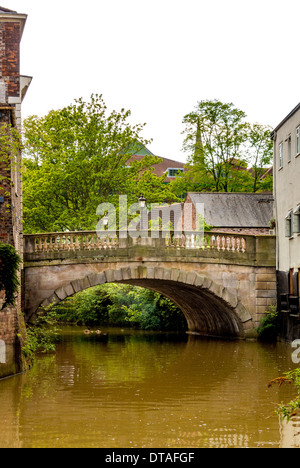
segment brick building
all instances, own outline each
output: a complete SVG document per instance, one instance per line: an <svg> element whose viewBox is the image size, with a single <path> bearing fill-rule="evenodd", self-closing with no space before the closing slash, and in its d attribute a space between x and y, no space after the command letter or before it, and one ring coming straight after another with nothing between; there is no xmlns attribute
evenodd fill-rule
<svg viewBox="0 0 300 468"><path fill-rule="evenodd" d="M11 129L21 132L21 104L32 78L20 75L20 44L27 16L0 6L0 130L2 138L0 148L0 243L10 244L15 247L22 259L22 188L20 167L21 163L21 155L19 151L8 152L9 144L6 148L6 142L12 142L8 135ZM16 353L20 351L20 345L18 338L20 334L20 327L24 326L21 311L22 307L21 300L22 293L20 289L15 307L8 307L0 312L0 341L1 347L0 378L20 371L20 362ZM0 294L0 310L3 303L4 293L3 290Z"/></svg>

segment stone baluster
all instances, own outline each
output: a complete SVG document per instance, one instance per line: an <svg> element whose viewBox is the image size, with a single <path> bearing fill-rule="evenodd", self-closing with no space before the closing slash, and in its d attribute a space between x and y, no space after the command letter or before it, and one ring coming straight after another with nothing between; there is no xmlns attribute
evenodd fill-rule
<svg viewBox="0 0 300 468"><path fill-rule="evenodd" d="M37 236L37 240L36 244L37 248L38 251L42 251L42 245L41 236L39 236L38 238Z"/></svg>
<svg viewBox="0 0 300 468"><path fill-rule="evenodd" d="M78 250L80 246L79 241L79 235L77 234L75 234L75 244L74 244L75 246L75 250Z"/></svg>
<svg viewBox="0 0 300 468"><path fill-rule="evenodd" d="M210 238L210 246L213 250L215 247L215 243L216 239L214 235L213 234Z"/></svg>

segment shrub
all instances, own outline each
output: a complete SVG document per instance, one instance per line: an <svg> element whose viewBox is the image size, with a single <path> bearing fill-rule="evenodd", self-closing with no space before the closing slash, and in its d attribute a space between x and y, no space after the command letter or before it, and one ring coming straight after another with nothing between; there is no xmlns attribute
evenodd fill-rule
<svg viewBox="0 0 300 468"><path fill-rule="evenodd" d="M277 341L278 331L278 312L276 307L271 306L266 312L266 313L262 318L259 326L257 330L258 334L258 340L263 341L273 342Z"/></svg>
<svg viewBox="0 0 300 468"><path fill-rule="evenodd" d="M0 244L0 290L4 289L6 297L2 309L9 305L15 305L15 294L17 293L19 285L18 272L21 261L20 257L13 246L1 243Z"/></svg>

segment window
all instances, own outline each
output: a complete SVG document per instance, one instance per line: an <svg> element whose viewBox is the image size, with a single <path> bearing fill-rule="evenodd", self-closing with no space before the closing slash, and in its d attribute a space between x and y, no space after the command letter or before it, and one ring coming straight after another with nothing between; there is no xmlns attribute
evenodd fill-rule
<svg viewBox="0 0 300 468"><path fill-rule="evenodd" d="M293 214L293 232L296 233L300 233L300 204L296 209Z"/></svg>
<svg viewBox="0 0 300 468"><path fill-rule="evenodd" d="M296 153L297 155L300 154L300 126L298 126L296 130Z"/></svg>
<svg viewBox="0 0 300 468"><path fill-rule="evenodd" d="M178 173L183 172L185 171L181 168L169 168L168 171L168 177L175 177Z"/></svg>
<svg viewBox="0 0 300 468"><path fill-rule="evenodd" d="M292 151L291 140L291 136L289 136L287 141L288 143L288 162L291 162L292 156Z"/></svg>
<svg viewBox="0 0 300 468"><path fill-rule="evenodd" d="M282 168L283 166L283 143L280 143L279 146L279 168Z"/></svg>
<svg viewBox="0 0 300 468"><path fill-rule="evenodd" d="M290 238L292 235L292 215L293 211L290 211L286 217L285 220L285 237L286 237Z"/></svg>

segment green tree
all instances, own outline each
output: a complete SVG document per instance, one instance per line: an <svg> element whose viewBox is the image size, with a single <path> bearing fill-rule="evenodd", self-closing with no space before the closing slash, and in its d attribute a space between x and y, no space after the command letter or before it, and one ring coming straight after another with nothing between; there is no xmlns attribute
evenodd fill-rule
<svg viewBox="0 0 300 468"><path fill-rule="evenodd" d="M258 124L252 125L246 122L246 114L242 110L235 108L232 103L223 103L217 100L199 101L193 112L186 115L183 120L185 127L184 132L185 138L183 144L183 149L188 155L188 171L176 179L172 186L172 190L177 194L185 191L252 192L269 189L272 182L271 177L262 179L267 165L271 164L272 156L272 149L269 128ZM251 170L247 170L250 164Z"/></svg>
<svg viewBox="0 0 300 468"><path fill-rule="evenodd" d="M89 326L113 326L132 327L151 330L176 330L181 331L186 330L186 321L182 312L170 300L156 292L138 287L134 287L129 285L111 284L98 286L79 293L54 308L60 321L72 322Z"/></svg>
<svg viewBox="0 0 300 468"><path fill-rule="evenodd" d="M0 195L6 197L10 197L11 179L12 173L15 171L20 170L20 152L22 148L21 139L19 132L14 128L12 126L5 123L0 124ZM11 207L7 202L5 206L8 212Z"/></svg>
<svg viewBox="0 0 300 468"><path fill-rule="evenodd" d="M199 102L194 111L186 115L183 120L185 127L184 133L186 135L183 146L185 151L188 151L189 157L189 162L196 166L202 176L206 175L212 183L215 191L230 191L230 179L235 161L243 159L241 155L243 151L243 146L247 139L247 126L244 120L246 116L244 112L234 107L232 103L228 104L216 100L212 101L203 101Z"/></svg>
<svg viewBox="0 0 300 468"><path fill-rule="evenodd" d="M146 124L140 124L132 126L129 122L130 112L125 110L108 112L102 96L92 95L89 103L79 99L69 106L57 111L53 111L41 118L33 116L24 121L24 172L23 176L25 232L30 233L38 232L94 229L99 219L95 213L99 203L108 202L118 206L119 195L127 194L129 203L136 202L142 192L149 202L159 202L169 197L175 197L163 183L163 178L156 177L153 173L153 166L160 161L158 157L146 156L140 161L134 161L129 169L126 162L134 152L134 146L140 143L146 145L149 141L142 138L141 134Z"/></svg>
<svg viewBox="0 0 300 468"><path fill-rule="evenodd" d="M252 191L256 192L260 190L267 190L272 191L273 187L273 177L265 172L267 168L273 164L273 143L271 139L271 134L272 128L268 126L256 123L248 126L248 161L251 166L251 171L253 179L252 182Z"/></svg>

